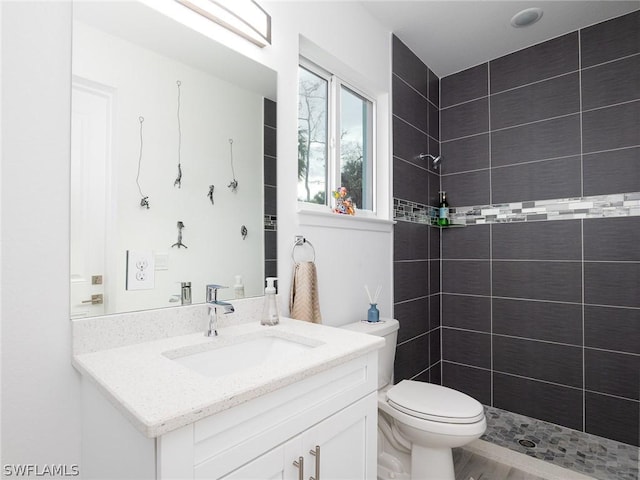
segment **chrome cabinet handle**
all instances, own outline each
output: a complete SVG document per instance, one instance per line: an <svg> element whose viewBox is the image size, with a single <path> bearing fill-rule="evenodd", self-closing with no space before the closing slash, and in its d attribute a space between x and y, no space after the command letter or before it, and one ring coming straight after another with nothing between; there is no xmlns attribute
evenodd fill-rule
<svg viewBox="0 0 640 480"><path fill-rule="evenodd" d="M315 476L313 476L309 477L309 480L320 480L320 446L316 444L315 450L310 450L309 453L313 456L315 457Z"/></svg>
<svg viewBox="0 0 640 480"><path fill-rule="evenodd" d="M304 459L301 455L298 460L293 460L293 465L299 469L298 474L298 480L304 480Z"/></svg>

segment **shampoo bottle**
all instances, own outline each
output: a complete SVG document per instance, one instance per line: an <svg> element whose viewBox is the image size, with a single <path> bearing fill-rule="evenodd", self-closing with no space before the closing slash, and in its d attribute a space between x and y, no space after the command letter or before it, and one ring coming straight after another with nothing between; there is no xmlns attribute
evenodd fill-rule
<svg viewBox="0 0 640 480"><path fill-rule="evenodd" d="M271 326L277 325L279 322L279 314L276 296L276 290L273 283L278 279L274 277L266 277L267 287L265 288L264 305L261 320L261 324Z"/></svg>

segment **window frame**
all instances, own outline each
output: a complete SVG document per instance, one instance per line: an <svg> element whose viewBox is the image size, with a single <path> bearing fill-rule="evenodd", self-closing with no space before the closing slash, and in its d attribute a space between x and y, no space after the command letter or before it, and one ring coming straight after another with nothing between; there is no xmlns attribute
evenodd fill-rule
<svg viewBox="0 0 640 480"><path fill-rule="evenodd" d="M377 179L378 163L377 146L377 104L376 97L365 90L357 87L340 75L331 72L305 57L300 56L298 63L298 72L301 67L328 82L327 99L327 153L325 179L327 183L326 187L325 204L319 204L298 199L298 205L304 210L326 211L327 207L331 207L331 193L341 186L341 147L340 143L341 113L342 104L341 99L341 89L343 88L360 97L369 104L367 119L368 123L365 135L367 142L366 148L370 154L366 167L371 170L370 180L367 185L371 193L371 208L364 209L361 205L356 205L357 215L367 217L377 217ZM363 197L367 189L363 187Z"/></svg>

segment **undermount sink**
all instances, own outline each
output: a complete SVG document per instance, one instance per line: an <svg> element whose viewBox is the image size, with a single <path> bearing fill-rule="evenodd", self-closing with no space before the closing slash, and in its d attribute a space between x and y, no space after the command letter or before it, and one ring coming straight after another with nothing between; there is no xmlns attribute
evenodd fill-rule
<svg viewBox="0 0 640 480"><path fill-rule="evenodd" d="M209 349L205 351L200 351L182 356L171 356L172 360L196 372L209 377L218 377L230 374L253 367L277 361L291 359L315 347L293 340L275 336L255 337L230 344Z"/></svg>

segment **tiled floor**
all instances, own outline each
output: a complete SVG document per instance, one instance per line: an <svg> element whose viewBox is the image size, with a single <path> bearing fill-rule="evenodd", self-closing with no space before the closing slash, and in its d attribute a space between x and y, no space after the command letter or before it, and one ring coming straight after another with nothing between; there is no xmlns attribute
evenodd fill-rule
<svg viewBox="0 0 640 480"><path fill-rule="evenodd" d="M544 478L524 471L509 465L488 458L464 449L454 449L453 453L455 474L455 480L544 480Z"/></svg>
<svg viewBox="0 0 640 480"><path fill-rule="evenodd" d="M581 432L491 407L485 407L488 427L482 440L526 455L572 471L581 473L599 480L639 480L639 448L611 440ZM518 440L524 440L523 445Z"/></svg>

